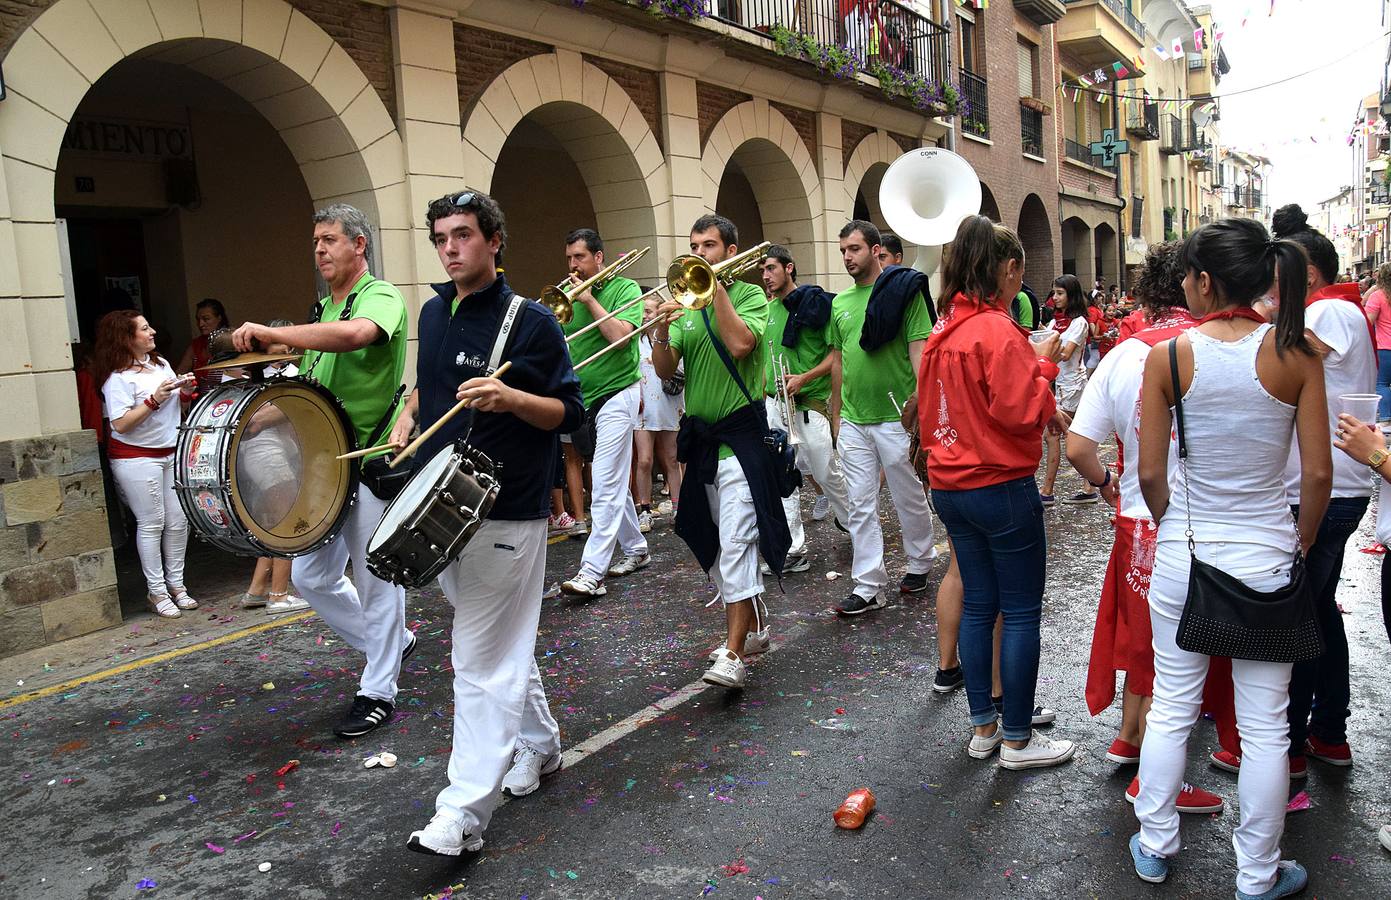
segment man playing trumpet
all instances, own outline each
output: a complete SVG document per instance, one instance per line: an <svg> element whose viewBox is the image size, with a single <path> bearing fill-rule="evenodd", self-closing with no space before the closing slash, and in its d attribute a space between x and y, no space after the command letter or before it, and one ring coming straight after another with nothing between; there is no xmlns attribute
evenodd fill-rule
<svg viewBox="0 0 1391 900"><path fill-rule="evenodd" d="M615 275L576 293L568 291L572 315L562 326L569 341L572 360L585 360L615 341L626 340L626 345L599 358L578 371L585 404L585 425L592 440L590 529L578 573L560 586L565 594L592 598L605 595L604 575L624 576L650 565L647 541L641 532L628 489L633 452L633 437L641 407L641 395L638 341L630 337L642 318L641 288L629 278ZM566 259L572 273L568 282L572 288L598 275L605 264L604 243L594 229L579 228L566 237ZM622 559L610 566L616 546L623 551ZM612 317L586 329L613 312Z"/></svg>
<svg viewBox="0 0 1391 900"><path fill-rule="evenodd" d="M767 429L760 388L766 374L763 342L769 307L761 289L740 281L725 282L722 272L712 286L708 304L698 300L685 307L676 298L661 304L652 337L652 361L659 378L670 378L684 358L686 375L686 410L678 440L678 458L687 465L674 528L713 579L726 610L727 637L702 679L709 684L740 689L746 681L745 656L767 649L769 641L758 561L760 549L773 571L781 573L790 540L772 461L763 440ZM707 215L698 219L691 228L690 251L713 267L737 255L737 228L723 216ZM750 398L749 386L760 395L757 401Z"/></svg>

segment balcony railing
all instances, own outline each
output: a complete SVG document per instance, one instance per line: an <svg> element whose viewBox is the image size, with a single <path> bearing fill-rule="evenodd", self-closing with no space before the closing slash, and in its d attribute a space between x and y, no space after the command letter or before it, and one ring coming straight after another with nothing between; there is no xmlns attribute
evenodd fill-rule
<svg viewBox="0 0 1391 900"><path fill-rule="evenodd" d="M1114 172L1117 167L1118 163L1110 167L1102 166L1100 157L1095 157L1091 154L1089 146L1070 139L1065 139L1065 157L1089 166L1110 170Z"/></svg>
<svg viewBox="0 0 1391 900"><path fill-rule="evenodd" d="M1144 141L1159 139L1160 134L1160 119L1159 108L1157 104L1149 104L1138 107L1132 107L1127 118L1127 131L1139 140Z"/></svg>
<svg viewBox="0 0 1391 900"><path fill-rule="evenodd" d="M1160 123L1160 153L1171 155L1179 153L1183 139L1182 124L1176 115L1168 114L1162 117Z"/></svg>
<svg viewBox="0 0 1391 900"><path fill-rule="evenodd" d="M766 37L773 26L778 25L811 38L823 46L845 48L855 56L857 68L867 73L876 64L888 65L938 84L948 82L948 30L902 3L883 0L875 4L855 5L847 16L840 15L840 0L705 0L706 11L709 16L736 27Z"/></svg>
<svg viewBox="0 0 1391 900"><path fill-rule="evenodd" d="M1040 157L1044 156L1043 137L1044 133L1043 124L1044 116L1040 111L1021 106L1021 138L1022 152Z"/></svg>
<svg viewBox="0 0 1391 900"><path fill-rule="evenodd" d="M1186 141L1183 149L1199 152L1209 151L1211 145L1205 130L1200 128L1191 120L1186 122Z"/></svg>
<svg viewBox="0 0 1391 900"><path fill-rule="evenodd" d="M1391 190L1385 183L1378 180L1373 186L1368 196L1368 203L1374 205L1382 205L1391 204Z"/></svg>
<svg viewBox="0 0 1391 900"><path fill-rule="evenodd" d="M1258 210L1262 208L1262 190L1248 185L1239 185L1229 189L1226 198L1227 205L1243 209L1254 209Z"/></svg>
<svg viewBox="0 0 1391 900"><path fill-rule="evenodd" d="M1146 30L1141 20L1120 0L1100 0L1103 4L1116 15L1134 35L1143 42L1145 40ZM1066 3L1083 2L1085 0L1065 0Z"/></svg>
<svg viewBox="0 0 1391 900"><path fill-rule="evenodd" d="M960 91L963 101L961 120L963 131L982 138L989 138L989 116L987 84L986 79L963 68L960 72Z"/></svg>

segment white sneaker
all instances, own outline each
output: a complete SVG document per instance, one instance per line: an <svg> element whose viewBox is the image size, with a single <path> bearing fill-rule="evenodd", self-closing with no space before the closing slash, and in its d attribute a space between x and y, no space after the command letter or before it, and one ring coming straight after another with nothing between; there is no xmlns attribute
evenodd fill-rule
<svg viewBox="0 0 1391 900"><path fill-rule="evenodd" d="M1386 850L1391 851L1391 824L1387 824L1382 826L1379 832L1379 839L1381 844Z"/></svg>
<svg viewBox="0 0 1391 900"><path fill-rule="evenodd" d="M702 677L703 681L709 684L734 689L742 688L746 682L747 669L743 660L726 648Z"/></svg>
<svg viewBox="0 0 1391 900"><path fill-rule="evenodd" d="M785 559L783 573L784 575L805 572L811 568L810 562L805 554L793 555L789 554ZM773 575L772 568L765 562L760 562L760 572L764 575Z"/></svg>
<svg viewBox="0 0 1391 900"><path fill-rule="evenodd" d="M437 812L425 828L412 832L408 839L407 846L409 850L430 855L459 856L465 851L476 852L483 847L482 837L467 834L459 822L442 812Z"/></svg>
<svg viewBox="0 0 1391 900"><path fill-rule="evenodd" d="M658 516L669 516L673 514L674 510L672 502L669 500L664 500L656 506L656 512Z"/></svg>
<svg viewBox="0 0 1391 900"><path fill-rule="evenodd" d="M828 497L824 494L817 497L813 507L813 519L817 521L823 520L829 515L830 509L830 502Z"/></svg>
<svg viewBox="0 0 1391 900"><path fill-rule="evenodd" d="M750 656L766 652L769 648L771 640L769 627L765 627L762 631L750 631L746 636L742 655L746 658ZM707 660L713 663L717 661L726 648L722 645L709 652Z"/></svg>
<svg viewBox="0 0 1391 900"><path fill-rule="evenodd" d="M628 575L646 567L651 563L650 555L646 552L638 554L631 554L625 555L608 569L608 575L619 577Z"/></svg>
<svg viewBox="0 0 1391 900"><path fill-rule="evenodd" d="M975 759L985 759L990 757L1000 746L1003 740L1003 731L997 719L994 732L987 736L980 736L973 733L968 748L968 755Z"/></svg>
<svg viewBox="0 0 1391 900"><path fill-rule="evenodd" d="M561 592L570 595L590 597L598 597L606 595L607 591L601 580L581 572L571 579L561 584Z"/></svg>
<svg viewBox="0 0 1391 900"><path fill-rule="evenodd" d="M1049 767L1061 764L1072 758L1076 748L1072 742L1064 740L1053 740L1035 733L1025 748L1015 749L1006 745L999 748L1000 758L999 765L1003 768L1015 770L1032 768Z"/></svg>
<svg viewBox="0 0 1391 900"><path fill-rule="evenodd" d="M648 510L641 510L638 514L637 518L639 531L644 534L649 533L652 529L652 513Z"/></svg>
<svg viewBox="0 0 1391 900"><path fill-rule="evenodd" d="M539 788L541 778L559 771L562 765L562 757L558 752L547 756L536 750L525 746L520 746L515 752L511 769L505 775L501 789L503 793L515 797L526 796Z"/></svg>
<svg viewBox="0 0 1391 900"><path fill-rule="evenodd" d="M589 531L589 526L587 520L575 520L573 526L565 533L572 537L579 537L588 535Z"/></svg>
<svg viewBox="0 0 1391 900"><path fill-rule="evenodd" d="M303 598L292 594L278 595L272 594L270 600L264 605L268 615L274 615L302 610L310 608L311 604Z"/></svg>

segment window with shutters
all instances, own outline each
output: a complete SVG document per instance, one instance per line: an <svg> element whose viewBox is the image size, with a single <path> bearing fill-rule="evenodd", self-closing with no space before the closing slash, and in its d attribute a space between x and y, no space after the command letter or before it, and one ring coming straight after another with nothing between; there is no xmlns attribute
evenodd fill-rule
<svg viewBox="0 0 1391 900"><path fill-rule="evenodd" d="M958 20L960 36L960 50L961 68L966 71L974 73L978 72L979 50L978 46L981 36L974 16L963 9L958 11Z"/></svg>
<svg viewBox="0 0 1391 900"><path fill-rule="evenodd" d="M1020 40L1017 46L1017 57L1019 92L1020 97L1037 97L1037 59L1038 49L1033 44Z"/></svg>

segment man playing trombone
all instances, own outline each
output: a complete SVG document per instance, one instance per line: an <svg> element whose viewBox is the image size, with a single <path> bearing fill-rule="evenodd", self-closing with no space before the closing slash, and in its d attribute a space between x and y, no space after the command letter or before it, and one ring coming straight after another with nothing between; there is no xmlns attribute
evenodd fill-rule
<svg viewBox="0 0 1391 900"><path fill-rule="evenodd" d="M740 270L758 265L763 253L739 258L737 227L723 216L705 215L691 226L691 255L674 261L667 277L674 297L659 306L651 340L653 367L660 378L670 378L684 358L686 375L686 410L678 440L678 458L687 465L674 528L713 579L726 610L727 634L725 645L712 654L712 665L702 678L709 684L740 689L746 681L745 656L767 649L769 640L758 561L759 550L774 572L781 573L790 540L772 459L764 442L767 426L762 400L766 348L762 344L769 306L759 287L732 279Z"/></svg>
<svg viewBox="0 0 1391 900"><path fill-rule="evenodd" d="M635 281L614 273L601 275L605 260L603 240L595 230L580 227L566 237L566 259L572 273L565 292L570 302L570 317L563 324L573 360L585 360L614 342L625 341L626 345L595 360L578 371L586 408L584 428L592 438L591 495L591 525L578 574L560 585L564 593L585 598L605 595L604 575L624 576L646 567L650 561L646 539L640 531L628 488L633 452L633 433L640 413L641 397L638 341L630 336L642 320L641 290ZM623 551L622 559L610 566L616 546Z"/></svg>
<svg viewBox="0 0 1391 900"><path fill-rule="evenodd" d="M765 394L773 400L769 408L769 425L786 428L795 439L799 468L815 477L829 503L837 525L844 530L849 519L846 487L833 444L829 419L829 399L833 391L839 395L839 385L832 382L832 359L827 338L833 295L816 285L797 285L795 262L785 246L770 246L762 265L762 281L770 297L768 330L764 333L771 355ZM801 517L800 492L796 492L782 501L792 540L784 573L805 572L810 566L805 557L805 537Z"/></svg>

